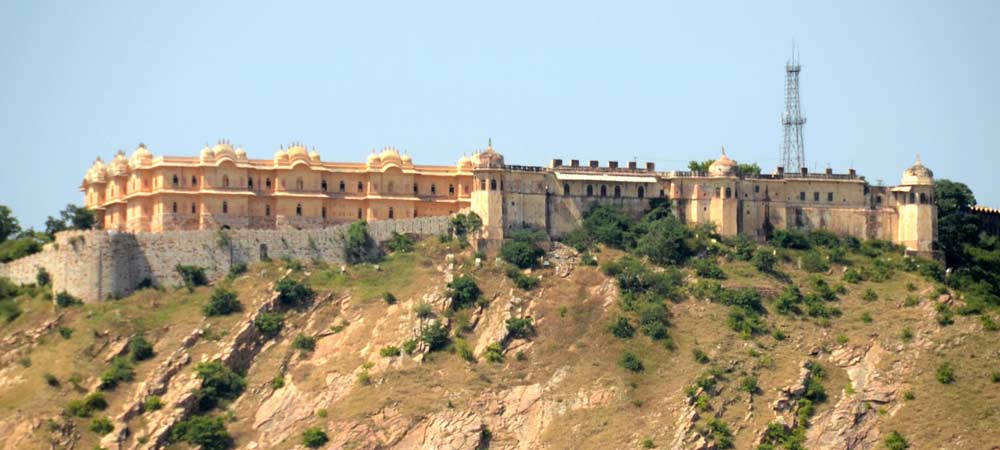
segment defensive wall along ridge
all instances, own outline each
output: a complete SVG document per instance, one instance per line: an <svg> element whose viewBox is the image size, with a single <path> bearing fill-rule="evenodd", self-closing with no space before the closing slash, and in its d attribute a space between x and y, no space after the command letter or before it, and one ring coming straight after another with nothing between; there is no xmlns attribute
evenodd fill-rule
<svg viewBox="0 0 1000 450"><path fill-rule="evenodd" d="M145 281L168 287L182 283L176 269L177 264L202 266L211 278L223 277L233 264L250 263L270 258L317 259L336 263L345 261L344 237L350 224L342 224L324 228L295 230L234 229L221 232L209 230L154 233L128 233L97 230L58 232L54 242L45 245L43 251L5 264L0 264L0 276L19 284L34 284L39 268L43 268L51 274L53 294L64 291L85 301L95 301L129 294ZM368 232L373 239L380 242L390 239L394 233L422 236L445 234L449 231L451 215L380 221L368 222Z"/></svg>

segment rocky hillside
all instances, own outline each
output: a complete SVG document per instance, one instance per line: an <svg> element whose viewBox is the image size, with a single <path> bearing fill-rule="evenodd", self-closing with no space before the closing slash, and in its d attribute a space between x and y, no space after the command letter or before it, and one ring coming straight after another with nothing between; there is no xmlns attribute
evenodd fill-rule
<svg viewBox="0 0 1000 450"><path fill-rule="evenodd" d="M0 342L0 448L111 449L188 448L472 449L797 448L822 449L986 449L1000 446L1000 345L995 314L961 315L962 298L923 276L892 249L846 252L746 248L746 243L713 243L681 267L659 265L604 246L583 254L560 244L527 242L529 254L539 245L546 251L540 260L512 261L535 268L521 270L435 238L391 254L379 263L341 267L303 261L265 262L207 286L191 276L191 287L146 288L126 298L86 305L61 297L57 305L38 289L6 287Z"/></svg>

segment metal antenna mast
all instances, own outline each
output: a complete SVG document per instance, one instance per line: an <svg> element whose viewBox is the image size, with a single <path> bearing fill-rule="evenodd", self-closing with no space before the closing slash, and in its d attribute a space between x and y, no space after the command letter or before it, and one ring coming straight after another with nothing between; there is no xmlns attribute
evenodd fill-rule
<svg viewBox="0 0 1000 450"><path fill-rule="evenodd" d="M786 172L798 172L805 166L804 147L802 129L807 119L801 115L799 92L799 76L801 69L796 52L793 47L792 59L786 63L785 100L785 110L780 119L784 129L784 138L781 150L781 160Z"/></svg>

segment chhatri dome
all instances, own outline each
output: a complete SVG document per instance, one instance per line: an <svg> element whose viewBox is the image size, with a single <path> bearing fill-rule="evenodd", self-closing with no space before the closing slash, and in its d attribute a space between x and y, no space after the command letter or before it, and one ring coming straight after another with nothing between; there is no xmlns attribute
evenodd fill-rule
<svg viewBox="0 0 1000 450"><path fill-rule="evenodd" d="M366 161L368 166L377 166L381 164L381 160L379 156L375 151L373 148L372 150Z"/></svg>
<svg viewBox="0 0 1000 450"><path fill-rule="evenodd" d="M477 167L484 168L504 168L504 157L493 149L491 139L488 142L488 146L484 151L473 155L473 161Z"/></svg>
<svg viewBox="0 0 1000 450"><path fill-rule="evenodd" d="M915 163L904 171L901 182L902 185L933 185L933 172L928 168L923 165L918 154Z"/></svg>
<svg viewBox="0 0 1000 450"><path fill-rule="evenodd" d="M737 166L737 163L729 158L726 154L724 146L723 145L721 152L721 156L709 166L708 172L710 176L729 176L734 174Z"/></svg>

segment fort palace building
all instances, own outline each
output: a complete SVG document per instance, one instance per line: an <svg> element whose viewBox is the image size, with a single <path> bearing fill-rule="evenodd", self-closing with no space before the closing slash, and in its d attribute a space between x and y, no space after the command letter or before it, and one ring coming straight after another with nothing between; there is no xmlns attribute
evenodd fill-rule
<svg viewBox="0 0 1000 450"><path fill-rule="evenodd" d="M175 230L238 229L307 229L361 220L372 221L448 215L471 209L483 219L482 239L497 241L513 228L534 227L557 237L576 227L587 209L596 202L611 204L635 215L643 212L651 198L668 198L680 220L692 224L713 223L724 237L739 234L760 240L771 230L788 228L827 229L842 235L889 240L919 254L932 255L936 239L937 211L933 195L933 173L918 161L904 171L899 186L873 186L852 170L845 174L783 171L780 167L772 174L739 174L738 165L723 152L706 173L656 170L653 164L586 161L554 159L548 167L508 165L492 145L449 166L416 165L410 156L389 148L369 155L364 163L324 162L318 153L298 144L279 150L271 160L250 160L243 150L223 141L193 157L155 156L141 143L129 158L121 151L106 165L99 157L86 173L81 186L87 207L95 211L103 229L137 233L155 233Z"/></svg>

